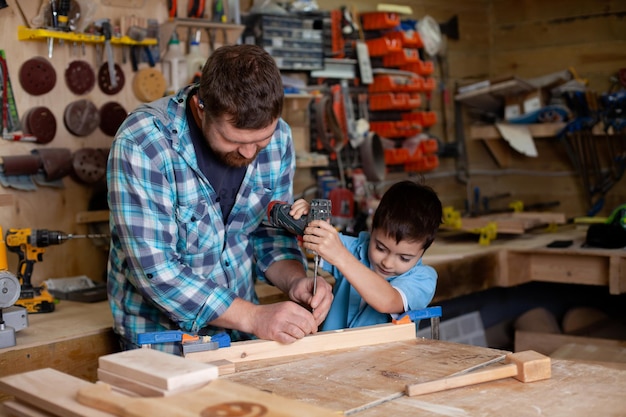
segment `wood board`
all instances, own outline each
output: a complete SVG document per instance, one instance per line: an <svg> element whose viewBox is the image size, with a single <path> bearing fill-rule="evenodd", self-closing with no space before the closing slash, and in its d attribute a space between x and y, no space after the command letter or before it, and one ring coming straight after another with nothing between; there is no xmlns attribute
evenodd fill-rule
<svg viewBox="0 0 626 417"><path fill-rule="evenodd" d="M415 323L407 324L385 324L333 331L322 332L307 336L291 344L282 344L274 341L256 340L232 343L230 347L209 351L192 353L185 355L186 359L203 362L226 360L236 363L311 353L317 353L354 347L359 346L381 344L395 341L415 339Z"/></svg>
<svg viewBox="0 0 626 417"><path fill-rule="evenodd" d="M111 414L77 403L75 396L79 389L93 384L86 381L55 370L50 367L38 370L7 376L0 378L0 390L15 396L18 400L58 416L69 417L111 417Z"/></svg>
<svg viewBox="0 0 626 417"><path fill-rule="evenodd" d="M151 349L135 349L99 357L99 368L112 374L146 384L162 390L179 390L188 387L206 383L218 377L218 370L217 366L186 360L182 357Z"/></svg>
<svg viewBox="0 0 626 417"><path fill-rule="evenodd" d="M80 389L77 396L79 402L111 413L123 417L189 417L212 416L237 416L242 415L276 417L330 417L334 415L330 410L273 395L257 389L229 381L217 379L210 382L207 386L195 391L162 398L132 398L111 391L111 387L106 384L94 384Z"/></svg>
<svg viewBox="0 0 626 417"><path fill-rule="evenodd" d="M53 415L47 412L15 400L9 400L2 403L3 409L7 412L9 416L14 417L54 417Z"/></svg>

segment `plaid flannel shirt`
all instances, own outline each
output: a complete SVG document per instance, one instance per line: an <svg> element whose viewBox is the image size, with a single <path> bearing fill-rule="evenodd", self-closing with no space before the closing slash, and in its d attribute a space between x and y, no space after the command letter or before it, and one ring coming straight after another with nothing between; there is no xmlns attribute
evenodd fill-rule
<svg viewBox="0 0 626 417"><path fill-rule="evenodd" d="M193 333L213 334L221 329L206 327L207 323L219 317L237 297L255 303L259 303L254 288L255 278L264 279L264 272L270 264L278 260L295 259L305 262L295 237L282 230L262 224L268 204L271 200L293 201L292 184L295 168L295 158L290 128L281 118L270 143L248 168L230 216L224 224L216 193L198 167L184 108L192 85L174 95L141 106L130 114L119 129L110 151L107 170L108 193L110 213L111 245L108 268L108 294L114 321L114 330L128 342L135 343L138 333L175 329ZM241 340L252 336L230 331L231 339ZM170 347L160 346L161 350L170 351Z"/></svg>

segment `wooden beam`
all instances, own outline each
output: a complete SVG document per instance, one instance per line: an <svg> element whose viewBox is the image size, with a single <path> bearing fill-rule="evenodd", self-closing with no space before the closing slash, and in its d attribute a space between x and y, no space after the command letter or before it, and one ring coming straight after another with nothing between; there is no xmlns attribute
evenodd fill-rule
<svg viewBox="0 0 626 417"><path fill-rule="evenodd" d="M416 338L416 331L414 323L396 325L392 324L386 324L349 329L323 332L307 336L291 344L282 344L273 341L259 340L236 342L229 347L210 351L188 353L185 358L203 362L210 362L218 360L228 360L235 363L240 362L322 352L366 346L390 342L412 340Z"/></svg>
<svg viewBox="0 0 626 417"><path fill-rule="evenodd" d="M7 376L0 379L0 389L14 396L21 401L39 409L46 410L55 415L70 417L109 417L112 415L78 403L75 398L76 394L81 387L94 385L86 381L58 371L51 368L45 368L24 373Z"/></svg>

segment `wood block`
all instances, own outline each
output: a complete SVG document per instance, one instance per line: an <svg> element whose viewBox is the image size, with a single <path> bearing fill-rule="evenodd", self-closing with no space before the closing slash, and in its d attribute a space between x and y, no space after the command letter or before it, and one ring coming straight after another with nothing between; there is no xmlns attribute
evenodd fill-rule
<svg viewBox="0 0 626 417"><path fill-rule="evenodd" d="M106 383L112 386L112 388L117 389L124 393L129 393L129 395L137 395L143 397L163 397L200 388L208 383L206 382L202 382L197 384L193 384L181 387L177 389L169 390L161 389L149 384L142 383L132 379L123 377L105 370L99 368L97 372L99 381Z"/></svg>
<svg viewBox="0 0 626 417"><path fill-rule="evenodd" d="M310 335L288 345L272 341L256 340L232 343L230 347L210 351L189 353L184 357L197 361L210 363L217 360L226 360L236 363L246 361L266 359L288 356L322 352L372 345L397 341L415 340L416 336L415 323L406 324L385 324L348 329L322 332Z"/></svg>
<svg viewBox="0 0 626 417"><path fill-rule="evenodd" d="M551 362L550 358L535 351L529 351L531 350L511 354L506 356L505 363L515 364L517 367L517 374L515 378L523 382L532 382L551 378Z"/></svg>
<svg viewBox="0 0 626 417"><path fill-rule="evenodd" d="M76 401L76 394L82 387L94 385L86 381L50 368L45 368L37 370L8 376L0 378L0 389L14 396L20 401L36 408L41 409L58 416L69 417L111 417L111 414L81 404Z"/></svg>
<svg viewBox="0 0 626 417"><path fill-rule="evenodd" d="M178 356L151 349L135 349L99 357L99 368L126 379L132 380L149 385L162 390L175 390L208 382L218 377L218 367L213 365L200 363Z"/></svg>

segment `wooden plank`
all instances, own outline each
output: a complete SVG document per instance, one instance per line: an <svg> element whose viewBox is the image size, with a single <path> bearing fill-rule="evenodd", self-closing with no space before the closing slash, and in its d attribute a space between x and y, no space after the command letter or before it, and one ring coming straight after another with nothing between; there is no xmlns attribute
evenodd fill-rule
<svg viewBox="0 0 626 417"><path fill-rule="evenodd" d="M37 408L46 410L53 414L66 417L110 417L111 414L85 406L76 402L75 397L77 391L81 388L92 384L83 380L50 368L45 368L37 370L0 378L0 390L7 392L22 401Z"/></svg>
<svg viewBox="0 0 626 417"><path fill-rule="evenodd" d="M254 388L225 380L217 379L212 381L205 387L195 391L162 398L140 398L128 397L111 391L111 387L106 384L94 384L81 388L78 392L77 397L79 402L124 417L143 417L147 416L160 417L182 417L248 415L259 415L294 417L329 417L337 415L330 410L303 402L289 399Z"/></svg>
<svg viewBox="0 0 626 417"><path fill-rule="evenodd" d="M9 416L14 417L54 417L54 415L47 412L43 410L38 409L30 405L21 402L16 400L10 400L2 403L3 408L7 411Z"/></svg>
<svg viewBox="0 0 626 417"><path fill-rule="evenodd" d="M230 348L223 348L211 351L188 353L184 358L202 362L211 362L217 360L228 360L235 363L287 356L322 352L397 341L414 339L416 331L414 323L400 325L386 324L350 329L322 332L307 336L291 344L282 344L273 341L257 340L232 343Z"/></svg>
<svg viewBox="0 0 626 417"><path fill-rule="evenodd" d="M134 380L164 390L179 390L188 387L206 383L218 377L218 367L185 359L185 358L156 350L143 348L125 351L99 357L99 368L123 378Z"/></svg>
<svg viewBox="0 0 626 417"><path fill-rule="evenodd" d="M99 381L111 385L113 389L118 389L125 393L128 392L143 397L163 397L195 390L204 386L209 382L203 382L195 384L187 384L177 389L168 390L159 388L153 385L140 382L131 378L124 377L114 373L99 368L97 373Z"/></svg>

